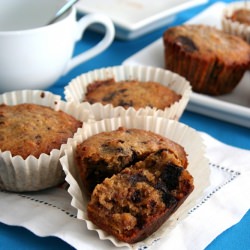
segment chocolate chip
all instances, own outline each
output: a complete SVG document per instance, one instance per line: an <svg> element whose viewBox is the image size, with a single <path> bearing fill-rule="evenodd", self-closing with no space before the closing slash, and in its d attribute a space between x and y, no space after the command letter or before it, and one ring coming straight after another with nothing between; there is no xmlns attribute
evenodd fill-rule
<svg viewBox="0 0 250 250"><path fill-rule="evenodd" d="M142 198L141 191L139 190L135 190L131 196L131 201L135 203L137 203L141 202Z"/></svg>
<svg viewBox="0 0 250 250"><path fill-rule="evenodd" d="M164 192L162 195L162 199L167 208L173 207L172 206L177 204L177 202L176 198L169 193L168 192Z"/></svg>
<svg viewBox="0 0 250 250"><path fill-rule="evenodd" d="M132 176L131 177L130 179L131 185L134 185L138 182L148 182L148 179L143 175L139 173L137 174L136 174Z"/></svg>
<svg viewBox="0 0 250 250"><path fill-rule="evenodd" d="M124 149L121 147L117 147L116 149L115 147L115 151L118 153L124 153Z"/></svg>
<svg viewBox="0 0 250 250"><path fill-rule="evenodd" d="M39 145L41 143L42 139L41 134L40 136L39 134L35 136L35 140L37 145Z"/></svg>
<svg viewBox="0 0 250 250"><path fill-rule="evenodd" d="M119 93L123 93L127 91L127 89L125 87L124 89L120 89L119 92Z"/></svg>
<svg viewBox="0 0 250 250"><path fill-rule="evenodd" d="M139 161L139 157L137 153L134 149L131 149L132 153L131 158L131 165L132 165Z"/></svg>
<svg viewBox="0 0 250 250"><path fill-rule="evenodd" d="M119 100L118 106L128 107L132 107L133 105L133 101L131 100L127 101L121 100Z"/></svg>
<svg viewBox="0 0 250 250"><path fill-rule="evenodd" d="M126 207L122 207L122 212L125 213L129 213L130 211L129 206L124 206Z"/></svg>
<svg viewBox="0 0 250 250"><path fill-rule="evenodd" d="M183 47L185 51L190 52L198 51L198 48L193 41L193 39L192 41L189 37L183 36L179 36L177 39L177 44Z"/></svg>
<svg viewBox="0 0 250 250"><path fill-rule="evenodd" d="M167 167L164 168L162 172L160 177L165 184L167 189L171 191L172 190L177 188L179 184L179 176L180 176L183 169L181 168L183 167L179 167L171 163L169 163Z"/></svg>
<svg viewBox="0 0 250 250"><path fill-rule="evenodd" d="M163 192L168 192L168 190L165 183L161 180L159 180L154 187L156 187L154 188Z"/></svg>
<svg viewBox="0 0 250 250"><path fill-rule="evenodd" d="M108 101L106 102L112 101L115 96L116 96L117 92L118 91L114 91L108 94L103 97L102 101Z"/></svg>
<svg viewBox="0 0 250 250"><path fill-rule="evenodd" d="M137 221L137 226L139 229L143 228L144 224L145 224L145 220L143 216L139 214L136 215Z"/></svg>
<svg viewBox="0 0 250 250"><path fill-rule="evenodd" d="M156 201L152 200L150 200L149 205L151 209L154 209L157 204Z"/></svg>

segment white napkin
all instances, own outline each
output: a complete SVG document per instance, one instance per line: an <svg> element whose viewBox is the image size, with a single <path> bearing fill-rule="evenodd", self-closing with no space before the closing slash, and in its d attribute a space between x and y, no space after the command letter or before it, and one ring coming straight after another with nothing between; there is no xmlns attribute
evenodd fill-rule
<svg viewBox="0 0 250 250"><path fill-rule="evenodd" d="M238 222L250 208L250 151L237 148L226 145L216 140L205 133L201 133L207 147L207 155L210 161L211 173L211 185L205 192L203 197L198 201L196 206L190 211L188 216L183 220L170 232L168 236L154 243L150 249L180 249L195 250L203 249L215 238L225 230ZM30 230L34 233L40 236L55 236L60 238L77 249L100 249L105 250L116 249L110 241L99 240L97 233L92 231L87 230L85 223L83 221L76 219L76 210L70 205L71 197L65 189L65 185L60 187L34 193L29 193L17 194L0 191L0 221L6 224L22 226Z"/></svg>

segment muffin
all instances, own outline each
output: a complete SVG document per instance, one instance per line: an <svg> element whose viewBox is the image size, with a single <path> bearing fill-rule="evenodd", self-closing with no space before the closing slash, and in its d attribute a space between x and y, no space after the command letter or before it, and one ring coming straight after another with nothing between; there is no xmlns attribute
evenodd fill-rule
<svg viewBox="0 0 250 250"><path fill-rule="evenodd" d="M56 111L49 107L35 104L23 103L25 104L11 105L0 104L0 147L1 151L10 151L13 156L19 155L24 159L31 155L37 158L43 153L48 155L54 149L58 149L67 142L68 138L72 138L77 129L82 126L82 122L76 119L72 116L62 111Z"/></svg>
<svg viewBox="0 0 250 250"><path fill-rule="evenodd" d="M137 110L141 108L145 108L148 106L152 108L163 109L169 107L176 102L182 97L167 87L164 86L159 83L155 82L150 82L128 81L123 81L117 82L113 79L107 79L109 80L95 82L88 85L87 90L84 101L86 101L92 104L99 102L104 105L108 104L112 104L114 107L121 106L127 109L131 106Z"/></svg>
<svg viewBox="0 0 250 250"><path fill-rule="evenodd" d="M182 114L189 100L191 92L191 87L188 81L184 78L172 72L163 69L143 66L128 65L126 66L120 66L98 69L79 76L71 81L65 88L65 100L72 102L83 103L85 108L89 110L93 115L94 119L98 120L126 115L143 115L158 116L178 120Z"/></svg>
<svg viewBox="0 0 250 250"><path fill-rule="evenodd" d="M227 17L232 20L234 22L238 22L242 24L250 25L250 9L245 9L246 8L242 9L238 9L233 12L232 16Z"/></svg>
<svg viewBox="0 0 250 250"><path fill-rule="evenodd" d="M88 194L91 194L96 185L102 182L105 178L110 177L114 174L118 173L127 167L135 163L135 162L144 160L149 154L160 149L165 149L169 151L169 156L176 165L187 167L187 160L185 151L181 146L166 138L149 131L137 129L127 129L121 126L119 129L108 132L99 133L88 138L88 139L77 145L76 152L76 163L84 186Z"/></svg>
<svg viewBox="0 0 250 250"><path fill-rule="evenodd" d="M250 2L244 1L246 2L240 2L228 4L225 8L223 12L222 19L222 27L224 31L230 34L236 35L240 37L250 44Z"/></svg>
<svg viewBox="0 0 250 250"><path fill-rule="evenodd" d="M163 37L165 53L165 67L187 78L192 86L192 89L196 92L211 95L220 95L229 93L237 86L250 64L250 48L248 44L239 37L232 35L226 33L213 27L202 25L179 25L181 26L172 27L165 31Z"/></svg>
<svg viewBox="0 0 250 250"><path fill-rule="evenodd" d="M36 191L52 187L64 182L65 176L59 161L60 157L64 155L64 148L69 144L73 142L73 137L77 130L83 126L83 123L89 119L89 113L78 106L61 101L60 97L49 92L36 90L27 90L23 91L17 91L5 93L0 96L0 164L1 168L0 175L0 189L16 192Z"/></svg>
<svg viewBox="0 0 250 250"><path fill-rule="evenodd" d="M143 160L136 163L132 166L126 168L119 173L114 175L110 178L106 178L102 183L96 186L92 194L91 199L88 205L88 216L92 222L102 229L113 235L120 240L132 244L143 240L157 230L167 219L183 202L194 189L193 182L193 178L187 170L172 163L172 156L168 157L168 150L163 149L150 154Z"/></svg>
<svg viewBox="0 0 250 250"><path fill-rule="evenodd" d="M167 236L173 229L176 225L189 215L188 211L192 209L203 196L204 192L210 185L210 169L208 163L209 162L205 155L205 147L200 133L189 127L179 122L161 117L145 116L122 116L118 117L85 123L83 128L79 129L77 133L74 137L74 144L68 145L65 151L65 155L60 159L63 169L66 175L65 179L69 184L68 191L72 198L71 205L77 209L77 218L84 221L88 229L95 231L98 235L100 240L110 240L115 246L122 247L126 246L133 249L146 248ZM81 176L77 167L76 156L77 146L95 135L105 133L118 133L121 129L126 135L126 130L140 130L151 135L146 139L154 141L146 146L152 151L146 155L143 159L136 159L119 172L114 174L110 177L105 178L101 183L96 185L92 194L92 198L86 191L83 185ZM156 212L152 217L152 226L146 226L148 232L142 233L143 229L139 231L135 229L135 234L125 242L123 238L118 239L117 237L96 225L90 220L92 207L89 199L93 199L93 205L95 208L95 197L105 198L109 195L108 191L102 192L101 189L106 187L111 184L113 190L119 193L120 188L119 183L115 184L120 177L123 181L121 186L131 186L134 194L132 200L131 206L136 208L136 202L140 200L140 191L136 191L136 187L141 185L143 191L145 186L146 188L152 190L158 206L162 206L162 217ZM114 143L110 143L109 147L112 153L113 144L116 145L117 154L113 153L116 157L125 149L125 147L119 148L123 144L114 139ZM174 144L166 143L167 147L161 148L164 144L164 139L159 144L159 139L152 137L151 133L174 142ZM167 190L160 179L165 176L164 180L171 176L169 192L165 192ZM150 182L144 183L145 177L159 184L153 187ZM152 201L152 208L144 206L143 211L150 211L154 206L154 201ZM135 146L139 149L143 144L142 140L138 143L134 142ZM149 196L144 196L141 202L148 203ZM119 219L120 215L118 213L117 217L118 227L123 227ZM165 209L165 204L162 200L162 194L169 207ZM193 187L195 187L184 202L184 198ZM132 245L126 242L134 242L141 241ZM163 173L165 168L172 171ZM158 229L158 224L162 223L162 220L165 221ZM185 152L185 157L181 156L183 151ZM124 215L124 219L132 217ZM152 234L152 228L157 231ZM128 197L125 191L124 197ZM115 222L110 218L110 222ZM97 148L98 143L94 144ZM111 205L108 201L107 206ZM125 219L124 223L129 222ZM141 239L146 236L142 242ZM179 144L177 148L174 147Z"/></svg>

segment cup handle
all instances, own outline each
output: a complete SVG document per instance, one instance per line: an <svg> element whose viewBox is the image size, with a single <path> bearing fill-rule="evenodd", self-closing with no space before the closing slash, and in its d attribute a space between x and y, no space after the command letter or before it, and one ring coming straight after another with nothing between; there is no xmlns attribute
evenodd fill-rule
<svg viewBox="0 0 250 250"><path fill-rule="evenodd" d="M75 42L79 41L81 39L84 32L88 26L94 23L99 23L105 26L105 34L101 41L100 41L93 47L72 58L71 59L68 64L64 72L64 76L66 74L75 67L99 54L103 51L111 44L114 39L115 35L115 30L114 25L110 18L104 15L95 13L93 14L89 14L81 18L77 23L77 32Z"/></svg>

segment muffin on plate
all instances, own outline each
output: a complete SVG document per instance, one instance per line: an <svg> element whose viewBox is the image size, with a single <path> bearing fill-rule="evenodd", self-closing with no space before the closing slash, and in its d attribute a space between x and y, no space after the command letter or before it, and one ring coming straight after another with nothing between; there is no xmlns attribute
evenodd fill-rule
<svg viewBox="0 0 250 250"><path fill-rule="evenodd" d="M63 182L65 177L64 173L60 164L59 159L63 154L65 147L69 141L88 118L88 112L76 105L69 104L60 100L60 97L49 92L36 90L27 90L5 93L0 96L0 188L4 190L17 192L32 191L36 191L55 186Z"/></svg>
<svg viewBox="0 0 250 250"><path fill-rule="evenodd" d="M163 39L164 43L165 67L185 77L189 80L193 90L196 92L211 95L220 95L230 93L238 84L250 65L250 46L241 38L227 33L210 26L202 25L181 25L170 28L164 32Z"/></svg>
<svg viewBox="0 0 250 250"><path fill-rule="evenodd" d="M189 83L185 78L166 70L158 68L142 66L118 66L94 70L80 76L72 80L65 88L65 100L82 103L93 113L95 120L107 118L117 117L121 115L144 115L159 116L178 120L182 114L189 100L191 92L191 87Z"/></svg>
<svg viewBox="0 0 250 250"><path fill-rule="evenodd" d="M250 2L248 1L244 1L240 2L236 2L228 4L225 8L223 12L222 19L222 27L224 31L231 34L236 35L242 38L250 44Z"/></svg>

